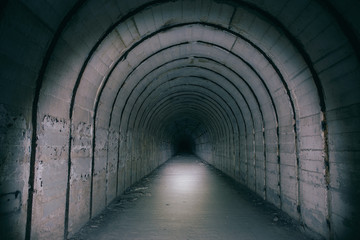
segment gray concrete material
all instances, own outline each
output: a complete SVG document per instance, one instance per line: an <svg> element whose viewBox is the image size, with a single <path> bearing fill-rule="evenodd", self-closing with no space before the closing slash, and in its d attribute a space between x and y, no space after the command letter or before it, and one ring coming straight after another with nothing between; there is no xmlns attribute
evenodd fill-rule
<svg viewBox="0 0 360 240"><path fill-rule="evenodd" d="M8 232L13 233L14 238L23 239L24 237L26 221L27 202L28 196L28 188L26 180L29 176L27 171L29 164L28 160L30 152L30 138L31 132L26 128L27 122L25 118L20 114L8 111L7 107L1 104L0 109L0 233ZM7 151L11 149L14 151ZM2 217L1 216L6 216L6 218Z"/></svg>
<svg viewBox="0 0 360 240"><path fill-rule="evenodd" d="M117 194L171 156L176 128L166 128L181 116L194 116L205 128L208 134L198 140L196 152L228 175L243 182L263 197L302 221L305 227L315 230L329 238L342 238L346 232L356 229L359 223L358 191L354 191L360 181L358 160L359 140L358 112L360 99L358 19L356 0L335 1L305 0L264 1L250 0L242 1L184 0L144 1L111 0L61 1L56 3L46 0L33 1L3 1L0 5L0 102L9 114L9 123L1 123L0 195L9 198L9 204L0 221L12 226L9 236L45 237L60 238L84 224L93 212L100 212ZM193 88L189 79L179 78L179 84L188 84L185 95L178 99L185 88L162 88L148 98L139 98L141 89L153 90L162 82L169 82L171 78L188 76L185 71L219 85L202 84L202 88ZM126 142L112 137L112 130L125 137ZM203 71L204 66L220 74L225 78ZM90 130L85 133L77 132L83 123ZM144 77L153 84L136 85ZM9 126L16 121L13 117L20 119L21 127ZM207 88L220 95L223 99L212 97ZM44 125L44 121L55 122L53 128ZM65 123L65 127L57 128L56 121ZM177 97L172 105L170 93ZM22 199L12 198L18 192ZM183 66L192 66L191 71Z"/></svg>
<svg viewBox="0 0 360 240"><path fill-rule="evenodd" d="M35 206L33 213L34 220L33 223L39 226L42 226L40 230L32 233L34 238L50 238L52 234L57 235L61 235L64 227L64 223L62 220L64 219L67 179L66 177L68 173L67 163L68 151L67 145L69 136L68 123L65 119L61 119L56 117L47 115L43 119L39 133L37 157L36 167L35 182L33 200L33 206Z"/></svg>
<svg viewBox="0 0 360 240"><path fill-rule="evenodd" d="M171 159L158 169L141 181L130 188L128 192L113 203L109 205L105 211L95 218L70 239L213 239L310 239L298 230L299 226L293 221L243 188L235 185L234 182L213 168L201 162L199 158L191 155L180 155Z"/></svg>

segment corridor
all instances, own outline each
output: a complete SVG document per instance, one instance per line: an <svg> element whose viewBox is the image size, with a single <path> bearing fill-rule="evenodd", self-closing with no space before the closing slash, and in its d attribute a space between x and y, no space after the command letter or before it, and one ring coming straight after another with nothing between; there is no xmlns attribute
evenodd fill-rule
<svg viewBox="0 0 360 240"><path fill-rule="evenodd" d="M297 229L298 225L273 207L240 186L236 186L230 178L226 177L219 171L204 163L197 157L190 155L178 155L168 161L132 187L123 195L109 206L102 214L92 220L71 239L108 240L114 239L173 240L198 239L211 240L225 239L258 240L287 240L308 239Z"/></svg>
<svg viewBox="0 0 360 240"><path fill-rule="evenodd" d="M0 5L0 240L63 240L74 237L84 226L98 218L105 211L119 212L114 221L103 216L104 227L90 227L88 238L97 236L94 230L107 229L118 231L129 239L151 235L161 238L197 238L196 233L207 239L230 239L236 236L252 239L271 237L293 239L296 233L280 226L283 219L262 206L271 206L299 223L306 234L329 240L360 240L360 93L360 0L56 0L1 0ZM156 170L148 188L135 191L133 185ZM189 159L171 159L180 152L192 153L204 161L204 165ZM235 183L227 187L219 172ZM244 201L248 193L261 200ZM246 194L237 194L239 187L246 189ZM128 188L133 190L123 195Z"/></svg>

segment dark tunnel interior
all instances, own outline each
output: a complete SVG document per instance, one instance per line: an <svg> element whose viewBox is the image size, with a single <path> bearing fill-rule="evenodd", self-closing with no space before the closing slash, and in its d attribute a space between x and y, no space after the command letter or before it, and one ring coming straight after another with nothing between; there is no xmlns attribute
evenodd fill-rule
<svg viewBox="0 0 360 240"><path fill-rule="evenodd" d="M188 154L194 154L195 152L195 143L192 137L188 135L185 135L177 137L174 142L174 146L175 150L174 151L175 155Z"/></svg>
<svg viewBox="0 0 360 240"><path fill-rule="evenodd" d="M80 0L49 1L4 0L0 2L0 239L66 239L71 237L138 181L160 167L176 154L192 154L221 172L301 224L304 230L326 239L344 239L359 233L360 219L360 123L360 1L354 0Z"/></svg>

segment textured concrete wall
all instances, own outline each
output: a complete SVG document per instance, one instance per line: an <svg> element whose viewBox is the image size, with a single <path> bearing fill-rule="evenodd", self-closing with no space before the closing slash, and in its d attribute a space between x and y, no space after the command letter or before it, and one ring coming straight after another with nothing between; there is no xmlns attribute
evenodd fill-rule
<svg viewBox="0 0 360 240"><path fill-rule="evenodd" d="M342 239L353 233L359 223L359 193L355 190L359 182L359 118L360 88L358 2L354 1L264 1L153 1L60 1L56 3L44 0L30 1L4 1L0 14L0 52L1 56L0 105L0 221L1 235L18 239L60 239L73 234L91 218L99 213L128 187L153 170L174 154L176 142L185 135L193 138L196 154L302 223L305 229L330 239Z"/></svg>
<svg viewBox="0 0 360 240"><path fill-rule="evenodd" d="M2 234L5 231L12 232L14 237L20 239L24 238L26 220L27 202L28 196L27 185L29 165L30 145L31 132L28 129L28 120L26 120L22 114L16 113L12 113L5 108L4 105L0 105L0 131L1 135L0 142L0 211L1 216L0 221L0 229Z"/></svg>

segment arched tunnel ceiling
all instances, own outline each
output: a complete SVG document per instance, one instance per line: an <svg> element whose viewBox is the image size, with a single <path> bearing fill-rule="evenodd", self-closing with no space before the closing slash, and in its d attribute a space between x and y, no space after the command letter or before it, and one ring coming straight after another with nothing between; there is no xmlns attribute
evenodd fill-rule
<svg viewBox="0 0 360 240"><path fill-rule="evenodd" d="M295 218L302 219L306 224L315 223L311 228L322 235L333 235L330 225L343 216L331 208L332 204L345 205L345 201L333 203L329 188L339 190L337 171L332 176L329 171L330 164L336 169L339 152L357 151L357 145L339 143L336 136L342 134L342 141L350 142L354 139L345 123L336 125L343 108L356 109L359 103L359 26L355 14L341 15L352 11L337 1L212 1L203 0L153 1L109 1L81 0L76 2L46 3L43 10L40 3L20 3L36 15L33 31L44 32L42 36L30 40L35 47L25 50L33 53L33 59L27 60L22 74L30 73L34 95L24 94L21 98L21 109L32 112L32 130L30 158L30 185L36 186L40 159L59 159L67 163L67 174L65 222L65 233L72 231L71 200L72 193L71 184L79 176L91 176L90 195L95 191L97 183L94 176L100 176L103 169L113 160L117 168L116 179L127 158L138 159L144 158L135 148L146 149L146 154L152 151L152 145L160 145L166 150L185 135L194 140L196 153L238 180ZM52 147L44 139L53 134L54 125L46 122L53 117L59 119L64 129L53 142L54 146L65 144L53 154L48 149ZM310 196L302 193L308 184L306 174L312 175L321 190L321 201L313 203ZM10 18L8 13L20 7L9 0L3 19ZM317 217L306 219L300 209L314 209ZM100 211L90 196L90 217ZM87 159L90 171L78 167L78 159ZM28 204L36 206L37 202L31 191ZM7 93L1 102L12 104ZM27 216L38 216L29 208ZM263 180L257 181L257 174L264 174ZM352 125L351 129L357 133L359 128ZM120 188L116 182L116 196ZM142 143L131 145L140 139Z"/></svg>
<svg viewBox="0 0 360 240"><path fill-rule="evenodd" d="M130 104L126 95L137 90L132 88L138 80L132 79L140 79L139 84L144 84L139 74L150 74L154 75L154 70L158 75L161 70L166 72L152 78L150 84L145 86L146 90L151 92L151 95L146 98L146 103L151 102L153 98L163 99L169 91L176 88L172 84L186 85L191 88L198 88L205 84L210 86L202 87L204 92L213 92L216 96L216 92L223 91L220 95L225 95L228 99L218 96L224 102L235 101L233 94L244 95L241 90L236 87L234 82L243 80L259 103L259 98L269 101L274 105L274 97L269 94L273 89L281 87L281 80L282 76L278 77L273 64L269 63L263 53L259 53L249 42L245 42L236 38L236 36L224 34L224 29L210 29L203 23L194 24L184 25L174 31L170 28L163 31L158 31L160 36L149 38L145 37L144 43L140 40L130 52L126 51L114 65L110 72L111 75L105 77L104 91L106 88L105 84L109 84L118 90L115 99L115 103L117 100L123 104ZM212 69L218 65L224 68L230 69L237 74L236 79L222 79L221 73L214 72ZM205 62L208 66L208 74L217 75L210 78L206 76L196 76L199 74L204 75L205 67L194 65L194 58L198 63ZM187 57L193 62L187 63L188 69L176 59L183 59ZM203 41L210 36L219 36L217 40L212 43ZM121 120L124 119L124 111L126 107L121 108ZM246 60L250 55L255 64L251 64ZM148 46L158 45L157 50L148 49ZM232 85L232 89L224 89L223 84ZM138 64L132 62L135 58L132 54L134 51ZM198 84L192 83L196 79L203 82ZM149 62L159 64L152 67ZM182 34L184 31L191 32L187 35ZM233 106L230 110L235 117ZM181 86L179 86L175 91L181 91ZM106 80L115 81L114 85ZM228 49L225 46L224 41L227 41ZM288 114L290 110L282 108ZM142 104L143 109L147 109L146 105ZM150 64L152 69L146 70ZM177 76L185 75L188 75L181 78ZM270 83L265 83L269 80L273 81ZM266 77L268 73L271 78ZM173 65L169 67L169 62ZM109 106L114 106L112 102ZM139 51L141 54L135 54ZM242 114L236 114L238 117ZM143 55L143 59L139 58ZM127 56L125 60L123 56ZM125 34L121 33L120 36Z"/></svg>
<svg viewBox="0 0 360 240"><path fill-rule="evenodd" d="M259 104L264 105L259 98L270 98L275 112L277 111L274 101L275 96L270 96L273 91L281 86L288 96L283 96L283 100L289 99L292 110L286 109L287 115L291 110L295 114L297 101L290 93L303 79L297 81L291 81L291 74L301 71L308 71L302 57L278 26L271 25L263 16L243 6L218 3L208 4L198 1L196 8L190 8L191 4L180 2L161 2L136 9L110 26L103 36L93 46L86 44L90 51L82 67L82 71L76 81L72 97L74 105L96 113L99 100L108 105L105 111L117 114L114 110L117 106L117 100L123 104L128 104L128 99L124 100L122 91L128 91L132 92L131 79L138 78L139 72L145 72L151 66L150 71L161 71L165 65L182 58L206 58L219 64L208 63L210 69L220 65L233 71L248 85L254 84L250 90ZM72 41L77 38L80 31L73 32L67 29L63 34L66 41ZM324 106L323 96L318 97L315 91L310 101L317 102ZM323 90L316 76L314 90L322 95ZM71 19L71 26L75 27L84 23L75 19ZM283 41L277 46L285 46L273 49L274 40ZM286 54L291 56L291 61L280 57ZM245 31L250 27L255 28L251 25L256 25L255 31ZM264 86L262 90L256 89L259 84ZM74 82L74 77L64 78ZM71 61L72 56L67 56L67 62ZM81 43L79 51L86 47ZM178 7L184 8L182 12L177 11ZM100 23L91 27L102 27ZM69 84L57 83L62 87ZM113 89L112 93L108 92L108 88ZM172 68L178 68L182 65L176 65ZM245 89L239 92L244 95ZM74 111L71 106L70 115ZM122 122L124 115L120 113ZM88 35L84 40L89 41ZM159 22L166 22L162 26ZM102 93L107 94L105 99ZM129 76L124 76L127 71ZM124 106L120 111L125 111ZM293 72L287 72L290 68ZM232 78L230 82L236 81ZM116 97L113 95L117 91Z"/></svg>
<svg viewBox="0 0 360 240"><path fill-rule="evenodd" d="M62 76L63 82L56 81L61 86L74 86L67 97L73 99L68 110L72 126L84 121L93 126L93 137L94 146L91 155L96 155L97 145L102 146L102 131L108 129L125 134L151 135L161 142L174 143L181 134L172 125L201 125L201 131L190 132L197 143L205 142L216 147L223 143L230 144L241 143L241 136L245 137L244 148L252 149L251 157L272 161L274 157L283 161L295 161L298 167L303 148L325 155L325 162L329 161L328 156L327 126L324 120L327 108L337 108L338 103L327 96L328 91L321 78L321 71L316 71L312 62L330 48L343 48L347 41L346 37L320 43L312 29L306 26L305 19L310 17L316 21L318 30L326 33L320 37L339 36L340 29L330 24L332 20L327 16L317 19L320 7L316 2L290 2L303 9L296 20L296 24L287 21L286 10L279 5L269 6L270 15L253 5L232 2L184 1L161 1L135 7L117 21L97 14L91 23L86 11L103 7L88 1L69 22L61 35L65 43L61 48L61 59L70 44L69 52L74 55L65 54L65 59L77 75ZM56 91L51 90L51 97L63 98L64 90ZM285 15L282 23L271 15L276 13ZM311 147L305 142L307 138L319 139ZM49 101L45 90L44 95L40 95L40 102ZM50 73L44 77L44 83L52 78ZM47 105L44 110L40 107L40 112L48 112ZM321 120L324 129L319 130ZM234 154L240 154L236 149Z"/></svg>
<svg viewBox="0 0 360 240"><path fill-rule="evenodd" d="M116 114L120 116L119 123L121 132L128 132L130 121L139 122L135 129L140 129L145 126L152 130L150 134L159 134L161 127L168 125L165 115L176 115L176 108L181 108L181 114L190 115L197 112L204 116L209 116L209 109L204 112L200 108L210 108L211 104L204 101L200 104L191 95L202 94L219 105L215 114L220 114L217 127L222 129L215 138L221 139L231 132L241 134L238 129L242 125L242 131L263 131L266 120L267 126L291 125L295 120L295 104L290 91L294 88L304 80L291 81L283 76L306 70L306 65L299 54L285 37L281 39L292 61L281 58L285 51L279 47L272 49L274 38L266 39L267 34L284 35L278 28L274 28L256 15L250 13L252 21L257 21L257 28L265 29L261 39L258 35L249 40L249 35L236 29L237 25L234 19L243 18L243 14L250 14L240 7L236 8L226 4L218 4L218 16L214 21L206 20L209 9L200 4L196 20L189 18L181 18L172 4L179 3L166 3L164 9L170 8L162 13L162 19L166 24L156 28L156 22L159 15L153 13L163 9L164 5L153 6L149 9L141 10L132 16L109 28L107 36L93 48L88 64L90 66L104 64L103 56L110 52L120 52L113 57L113 61L106 59L110 70L94 76L92 68L83 66L85 72L78 77L79 93L86 90L86 96L90 101L85 101L80 97L80 105L87 102L92 105L81 105L81 108L101 115ZM161 100L163 105L170 105L166 100L168 95L179 93L187 91L189 95L184 95L177 105L162 107L162 111L154 111L153 115L143 117L142 114L157 106ZM321 104L316 93L323 89L316 89L316 83L306 100L315 106ZM92 88L92 98L88 88L90 82L98 82L99 88ZM131 99L141 106L134 116L129 117L136 107ZM144 24L153 21L151 30ZM224 77L225 72L231 72L232 76L228 78ZM245 120L243 111L251 116ZM253 95L247 101L243 95ZM254 108L257 115L254 119L252 112ZM313 107L313 114L320 110ZM96 105L94 110L88 106ZM75 98L74 105L79 105ZM286 64L293 65L297 66L282 66ZM294 72L286 72L289 68ZM102 104L98 110L98 103ZM209 124L206 120L202 124ZM96 99L94 104L91 99ZM139 14L143 19L139 20ZM256 45L261 42L261 46Z"/></svg>

